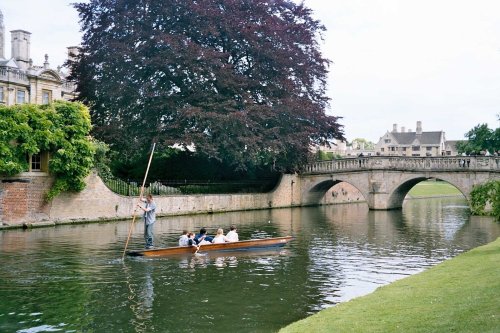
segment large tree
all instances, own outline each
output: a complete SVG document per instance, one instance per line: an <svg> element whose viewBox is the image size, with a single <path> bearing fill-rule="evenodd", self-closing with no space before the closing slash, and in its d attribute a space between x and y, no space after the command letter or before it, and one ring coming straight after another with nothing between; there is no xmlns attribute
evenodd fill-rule
<svg viewBox="0 0 500 333"><path fill-rule="evenodd" d="M77 61L72 64L73 73L80 99L91 106L94 135L121 151L125 159L154 140L165 146L176 144L195 147L196 152L221 161L231 161L235 168L244 169L249 165L271 164L280 171L295 171L307 160L310 145L323 143L328 139L343 138L342 126L338 122L338 117L326 115L329 101L325 94L329 61L322 56L318 43L325 28L320 22L312 18L310 9L288 0L93 0L74 5L78 9L84 34L80 54Z"/></svg>
<svg viewBox="0 0 500 333"><path fill-rule="evenodd" d="M476 154L482 151L487 151L490 153L492 153L500 151L500 128L493 130L489 128L487 124L479 124L463 135L469 140L457 142L457 149L458 153Z"/></svg>

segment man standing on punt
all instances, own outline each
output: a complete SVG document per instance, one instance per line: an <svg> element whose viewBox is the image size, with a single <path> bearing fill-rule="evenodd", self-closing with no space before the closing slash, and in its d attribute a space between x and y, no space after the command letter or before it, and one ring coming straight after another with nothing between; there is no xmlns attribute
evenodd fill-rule
<svg viewBox="0 0 500 333"><path fill-rule="evenodd" d="M156 205L151 194L146 195L146 199L140 198L140 201L147 203L144 207L139 204L137 206L144 211L144 218L145 226L144 230L145 246L146 249L153 249L153 227L156 219L156 215L155 213L156 209Z"/></svg>

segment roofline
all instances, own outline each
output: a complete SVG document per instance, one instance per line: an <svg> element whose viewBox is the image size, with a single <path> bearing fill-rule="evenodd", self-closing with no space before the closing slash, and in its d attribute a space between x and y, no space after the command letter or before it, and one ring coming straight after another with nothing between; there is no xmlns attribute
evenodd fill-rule
<svg viewBox="0 0 500 333"><path fill-rule="evenodd" d="M21 32L26 33L31 35L32 33L28 31L20 29L17 29L9 31L12 33L15 32Z"/></svg>

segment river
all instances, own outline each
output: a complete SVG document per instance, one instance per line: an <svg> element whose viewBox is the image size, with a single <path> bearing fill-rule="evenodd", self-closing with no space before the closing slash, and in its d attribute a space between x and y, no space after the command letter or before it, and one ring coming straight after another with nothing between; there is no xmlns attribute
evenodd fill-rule
<svg viewBox="0 0 500 333"><path fill-rule="evenodd" d="M424 270L462 252L489 242L500 236L500 225L490 218L469 216L466 201L460 198L406 200L402 210L388 211L369 211L365 203L314 207L266 210L196 216L171 217L159 219L155 226L156 246L173 246L183 229L195 231L204 226L213 234L218 226L227 230L231 224L237 224L240 239L292 235L296 238L282 249L273 250L180 256L170 258L121 258L131 221L106 223L69 225L28 230L7 230L0 233L0 332L271 332L325 308L371 292L378 287ZM142 224L140 220L134 227L129 249L143 248Z"/></svg>

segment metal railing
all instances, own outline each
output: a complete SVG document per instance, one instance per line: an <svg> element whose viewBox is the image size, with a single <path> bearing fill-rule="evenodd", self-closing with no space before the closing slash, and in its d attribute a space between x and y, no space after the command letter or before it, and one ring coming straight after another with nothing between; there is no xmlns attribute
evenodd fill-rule
<svg viewBox="0 0 500 333"><path fill-rule="evenodd" d="M230 181L194 180L162 180L148 183L145 185L144 194L161 195L179 195L202 194L221 194L244 193L263 193L268 192L274 188L277 180L271 179L264 179L248 181L244 180ZM142 181L132 180L125 181L117 178L108 178L103 180L107 187L115 193L126 196L139 196Z"/></svg>

